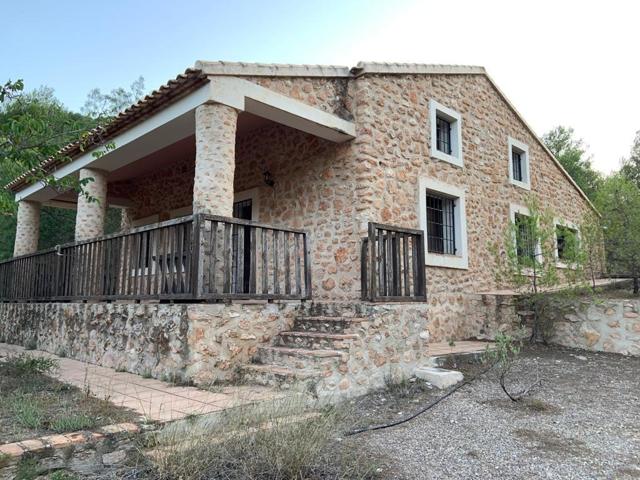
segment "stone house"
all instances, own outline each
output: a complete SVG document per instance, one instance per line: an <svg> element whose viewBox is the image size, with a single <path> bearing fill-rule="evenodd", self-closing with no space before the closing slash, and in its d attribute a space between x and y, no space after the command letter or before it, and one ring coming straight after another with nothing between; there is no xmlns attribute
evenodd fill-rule
<svg viewBox="0 0 640 480"><path fill-rule="evenodd" d="M502 237L506 224L527 213L526 200L530 194L557 213L559 223L574 227L594 207L481 67L410 64L360 63L355 67L254 64L202 61L122 113L95 136L116 146L99 158L73 144L62 150L72 160L64 163L51 159L43 167L58 177L92 178L86 188L97 201L35 183L25 174L8 185L19 203L15 258L0 265L0 340L27 343L89 361L157 376L180 375L201 382L231 378L239 372L260 383L312 377L321 391L358 393L381 383L384 376L409 373L428 353L428 342L488 336L497 326L499 305L486 293L496 290L495 265L488 243ZM77 209L76 243L37 253L39 213L42 204ZM103 236L106 205L123 208L122 233ZM562 242L559 238L558 263L562 261Z"/></svg>

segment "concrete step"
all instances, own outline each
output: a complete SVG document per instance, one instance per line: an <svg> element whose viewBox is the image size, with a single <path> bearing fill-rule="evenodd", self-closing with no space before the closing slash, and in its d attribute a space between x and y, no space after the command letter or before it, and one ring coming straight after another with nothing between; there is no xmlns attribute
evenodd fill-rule
<svg viewBox="0 0 640 480"><path fill-rule="evenodd" d="M308 380L315 380L321 376L321 372L313 370L300 370L282 366L267 364L247 364L240 367L241 376L244 380L250 383L261 385L286 389L291 387L296 384Z"/></svg>
<svg viewBox="0 0 640 480"><path fill-rule="evenodd" d="M323 349L311 350L313 349L292 348L275 346L269 347L258 347L257 356L258 363L276 365L305 370L310 370L316 368L325 368L330 367L348 359L348 354L343 351Z"/></svg>
<svg viewBox="0 0 640 480"><path fill-rule="evenodd" d="M349 349L353 342L361 337L356 334L333 333L302 331L286 331L280 333L277 337L276 341L278 346L282 346L292 348L297 348L317 350L345 350Z"/></svg>
<svg viewBox="0 0 640 480"><path fill-rule="evenodd" d="M354 330L362 322L366 320L365 318L357 317L339 317L317 316L301 316L295 318L293 330L296 331L315 332L334 333L355 333Z"/></svg>
<svg viewBox="0 0 640 480"><path fill-rule="evenodd" d="M462 381L464 378L462 373L458 371L432 367L423 367L417 367L414 373L416 377L427 381L439 389L445 389Z"/></svg>

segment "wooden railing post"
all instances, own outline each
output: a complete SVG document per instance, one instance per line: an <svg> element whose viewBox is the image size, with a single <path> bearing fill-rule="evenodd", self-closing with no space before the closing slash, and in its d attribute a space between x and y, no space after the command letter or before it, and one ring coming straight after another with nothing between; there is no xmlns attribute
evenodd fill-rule
<svg viewBox="0 0 640 480"><path fill-rule="evenodd" d="M374 223L369 223L368 228L369 261L370 262L369 281L369 285L368 300L373 301L376 295L378 274L377 264L378 265L376 249L376 231Z"/></svg>
<svg viewBox="0 0 640 480"><path fill-rule="evenodd" d="M191 288L193 297L197 299L200 298L203 292L204 268L204 224L202 214L197 214L193 216L192 249Z"/></svg>

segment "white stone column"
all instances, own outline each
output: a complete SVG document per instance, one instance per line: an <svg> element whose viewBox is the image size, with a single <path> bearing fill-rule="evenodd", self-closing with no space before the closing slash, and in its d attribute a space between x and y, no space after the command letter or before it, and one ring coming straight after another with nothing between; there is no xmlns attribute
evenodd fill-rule
<svg viewBox="0 0 640 480"><path fill-rule="evenodd" d="M238 112L233 108L220 104L204 104L196 108L196 122L195 126L196 146L195 176L193 198L193 213L206 213L231 217L233 210L236 132Z"/></svg>
<svg viewBox="0 0 640 480"><path fill-rule="evenodd" d="M33 201L23 200L18 202L16 233L14 247L14 256L24 255L37 252L38 247L40 224L40 218L41 204Z"/></svg>
<svg viewBox="0 0 640 480"><path fill-rule="evenodd" d="M83 192L78 194L77 211L75 230L75 240L78 241L94 238L104 234L104 227L107 203L107 173L101 170L85 168L80 170L79 176L81 180L88 178L94 179L84 185ZM91 199L87 198L85 193L89 195Z"/></svg>

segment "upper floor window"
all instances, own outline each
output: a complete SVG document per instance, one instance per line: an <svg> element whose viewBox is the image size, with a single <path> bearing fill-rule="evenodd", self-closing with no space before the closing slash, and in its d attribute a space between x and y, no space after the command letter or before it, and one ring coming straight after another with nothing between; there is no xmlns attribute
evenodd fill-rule
<svg viewBox="0 0 640 480"><path fill-rule="evenodd" d="M457 112L440 104L434 100L430 100L429 104L431 129L431 157L451 163L462 168L463 164L461 126L461 115Z"/></svg>
<svg viewBox="0 0 640 480"><path fill-rule="evenodd" d="M529 149L527 145L510 137L508 139L509 165L509 174L511 183L525 189L530 189Z"/></svg>
<svg viewBox="0 0 640 480"><path fill-rule="evenodd" d="M437 136L436 134L437 142L437 150L447 154L451 155L452 152L451 147L451 125L449 121L438 115L436 118Z"/></svg>

